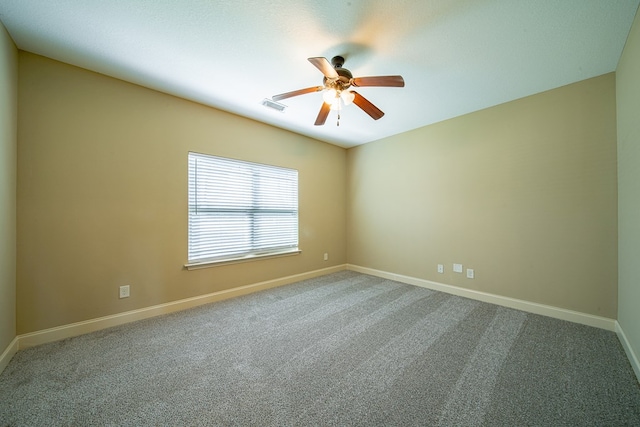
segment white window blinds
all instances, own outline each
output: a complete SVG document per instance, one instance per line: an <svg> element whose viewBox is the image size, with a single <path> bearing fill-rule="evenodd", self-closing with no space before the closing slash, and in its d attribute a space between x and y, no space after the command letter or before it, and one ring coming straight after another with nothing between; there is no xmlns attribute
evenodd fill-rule
<svg viewBox="0 0 640 427"><path fill-rule="evenodd" d="M223 261L296 250L298 246L298 171L289 169L193 153L189 153L189 231L188 258L190 263Z"/></svg>

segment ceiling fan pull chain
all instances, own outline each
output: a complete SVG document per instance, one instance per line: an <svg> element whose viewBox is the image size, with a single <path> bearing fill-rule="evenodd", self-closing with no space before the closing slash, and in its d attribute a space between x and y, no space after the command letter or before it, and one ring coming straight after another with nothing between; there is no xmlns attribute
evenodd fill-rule
<svg viewBox="0 0 640 427"><path fill-rule="evenodd" d="M337 118L337 125L339 128L340 114L341 113L338 113Z"/></svg>

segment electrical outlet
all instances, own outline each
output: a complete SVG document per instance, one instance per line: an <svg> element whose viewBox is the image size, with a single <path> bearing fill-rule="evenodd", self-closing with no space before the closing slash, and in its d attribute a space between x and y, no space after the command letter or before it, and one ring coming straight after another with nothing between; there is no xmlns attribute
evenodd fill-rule
<svg viewBox="0 0 640 427"><path fill-rule="evenodd" d="M324 261L327 261L329 259L329 255L328 253L324 253Z"/></svg>
<svg viewBox="0 0 640 427"><path fill-rule="evenodd" d="M466 274L467 278L472 279L474 278L474 270L469 268L466 270Z"/></svg>
<svg viewBox="0 0 640 427"><path fill-rule="evenodd" d="M437 268L438 273L444 273L444 266L443 264L439 264L438 263Z"/></svg>
<svg viewBox="0 0 640 427"><path fill-rule="evenodd" d="M130 285L123 285L125 286L120 286L119 291L119 297L120 299L129 297L130 295Z"/></svg>
<svg viewBox="0 0 640 427"><path fill-rule="evenodd" d="M462 264L453 264L453 272L460 273L464 272L463 271L463 267Z"/></svg>

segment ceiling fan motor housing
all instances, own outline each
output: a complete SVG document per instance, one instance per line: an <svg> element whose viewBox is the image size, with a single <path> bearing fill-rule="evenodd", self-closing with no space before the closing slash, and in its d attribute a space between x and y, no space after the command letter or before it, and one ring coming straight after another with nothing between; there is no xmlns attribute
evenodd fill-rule
<svg viewBox="0 0 640 427"><path fill-rule="evenodd" d="M332 58L331 63L335 70L338 75L338 79L329 79L326 77L324 77L323 82L326 88L330 89L334 89L337 91L342 91L348 89L351 85L351 80L353 77L352 73L347 69L341 67L344 63L344 58L340 56L336 56Z"/></svg>

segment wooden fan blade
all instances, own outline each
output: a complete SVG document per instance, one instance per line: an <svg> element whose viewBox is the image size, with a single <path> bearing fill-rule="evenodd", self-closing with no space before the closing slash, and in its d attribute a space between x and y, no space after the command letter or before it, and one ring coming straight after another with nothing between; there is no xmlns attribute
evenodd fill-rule
<svg viewBox="0 0 640 427"><path fill-rule="evenodd" d="M327 118L330 111L330 105L324 102L323 103L320 110L314 125L319 126L324 124Z"/></svg>
<svg viewBox="0 0 640 427"><path fill-rule="evenodd" d="M325 88L322 86L316 86L289 92L276 95L272 97L272 101L277 101L288 98L305 94L309 93L316 92L323 90Z"/></svg>
<svg viewBox="0 0 640 427"><path fill-rule="evenodd" d="M351 85L358 87L368 86L391 87L404 87L405 85L403 78L398 75L393 76L375 76L369 77L351 78Z"/></svg>
<svg viewBox="0 0 640 427"><path fill-rule="evenodd" d="M331 64L326 58L322 57L313 57L308 59L309 63L310 62L323 73L323 75L329 79L336 79L340 76L338 74Z"/></svg>
<svg viewBox="0 0 640 427"><path fill-rule="evenodd" d="M384 113L373 104L365 98L355 91L351 91L355 96L352 102L355 104L375 120L377 120L384 116Z"/></svg>

